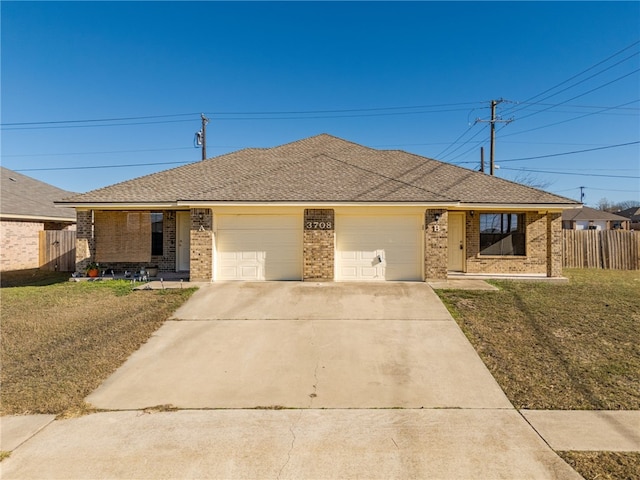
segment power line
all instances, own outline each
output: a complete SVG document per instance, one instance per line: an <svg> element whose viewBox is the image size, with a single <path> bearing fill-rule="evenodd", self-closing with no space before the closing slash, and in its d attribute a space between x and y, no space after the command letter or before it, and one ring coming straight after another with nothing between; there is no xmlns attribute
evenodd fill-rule
<svg viewBox="0 0 640 480"><path fill-rule="evenodd" d="M639 144L640 141L634 141L630 142L600 147L596 147L589 149L578 150L567 152L528 157L517 158L513 159L500 160L500 163L508 162L529 160L536 159L554 157L574 154L594 151L615 148L632 145Z"/></svg>
<svg viewBox="0 0 640 480"><path fill-rule="evenodd" d="M21 172L44 171L76 170L87 169L119 168L123 168L145 166L170 165L173 164L184 164L193 163L195 162L176 161L174 162L163 162L145 163L129 164L109 165L87 166L65 167L34 168L22 169L16 169L13 171Z"/></svg>
<svg viewBox="0 0 640 480"><path fill-rule="evenodd" d="M543 170L532 169L524 168L512 168L504 167L500 170L506 170L526 172L537 173L546 173L556 175L566 175L577 176L596 177L615 178L634 179L640 179L640 176L613 175L601 174L583 173L563 172Z"/></svg>
<svg viewBox="0 0 640 480"><path fill-rule="evenodd" d="M603 60L596 63L584 70L557 84L547 89L540 93L535 95L520 103L526 103L549 92L558 87L563 85L568 82L593 69L605 63L611 59L632 48L640 43L640 41L636 41L611 55ZM518 107L513 107L510 109L506 109L505 113L512 113L509 111L515 109Z"/></svg>
<svg viewBox="0 0 640 480"><path fill-rule="evenodd" d="M567 87L559 91L547 96L542 99L543 100L553 97L591 79L597 76L630 59L631 58L640 54L640 52L637 52L606 68ZM517 109L508 113L512 114L518 111L520 111ZM534 112L528 116L530 116L539 112ZM535 105L538 103L536 102L529 105ZM525 109L529 107L524 107L519 110ZM544 111L548 109L544 109L540 111Z"/></svg>
<svg viewBox="0 0 640 480"><path fill-rule="evenodd" d="M372 112L380 111L401 110L433 108L474 105L484 103L482 102L458 102L456 103L451 103L424 105L381 107L371 108L353 109L313 110L281 111L233 111L229 112L219 111L212 112L206 114L214 116L237 115L286 115L297 114L301 115L312 114L339 113ZM135 120L144 120L185 116L192 116L201 115L200 112L186 113L122 117L117 117L94 119L80 119L48 121L20 122L10 122L0 123L1 127L14 127L63 124L78 123L88 123L115 122Z"/></svg>
<svg viewBox="0 0 640 480"><path fill-rule="evenodd" d="M568 102L586 95L623 79L631 75L640 71L640 68L634 70L612 80L604 84L600 85L585 92L575 96L567 100L548 107L544 109L540 110L534 112L519 118L518 120L522 120L554 108L554 106L559 106L567 103Z"/></svg>
<svg viewBox="0 0 640 480"><path fill-rule="evenodd" d="M560 121L549 124L536 127L528 129L510 133L503 136L506 137L516 135L549 127L554 126L576 120L589 116L601 113L608 110L616 107L607 107L602 110L585 114ZM639 100L633 100L633 101L621 104L619 106L629 105L629 104L637 102Z"/></svg>
<svg viewBox="0 0 640 480"><path fill-rule="evenodd" d="M106 151L96 152L75 152L53 153L18 154L3 154L3 157L37 157L41 156L45 157L50 156L68 156L108 154L123 153L157 152L160 151L171 151L187 149L191 150L194 147L175 147L173 148L149 149L127 150ZM235 147L226 147L220 146L216 148L237 148Z"/></svg>

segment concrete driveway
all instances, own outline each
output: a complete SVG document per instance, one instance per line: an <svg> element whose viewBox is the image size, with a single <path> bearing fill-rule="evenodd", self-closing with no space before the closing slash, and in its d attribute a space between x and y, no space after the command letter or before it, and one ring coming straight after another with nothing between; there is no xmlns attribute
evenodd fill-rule
<svg viewBox="0 0 640 480"><path fill-rule="evenodd" d="M108 411L66 420L56 420L17 448L0 466L2 479L44 478L325 479L389 478L578 480L582 478L555 454L511 405L429 285L418 283L369 284L237 283L204 286L86 401ZM178 411L152 407L172 404Z"/></svg>
<svg viewBox="0 0 640 480"><path fill-rule="evenodd" d="M86 400L96 408L115 410L138 409L167 404L180 408L253 408L257 407L318 408L510 408L510 403L431 288L423 283L381 284L274 283L229 283L202 288L118 371Z"/></svg>

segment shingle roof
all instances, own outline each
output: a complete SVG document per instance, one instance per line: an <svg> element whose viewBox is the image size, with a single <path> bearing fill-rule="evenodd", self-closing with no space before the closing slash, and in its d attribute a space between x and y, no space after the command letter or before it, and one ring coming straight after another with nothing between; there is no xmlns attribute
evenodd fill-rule
<svg viewBox="0 0 640 480"><path fill-rule="evenodd" d="M62 208L54 206L54 202L70 196L74 192L70 192L0 166L0 215L5 216L44 218L55 218L66 219L75 221L76 216L74 208Z"/></svg>
<svg viewBox="0 0 640 480"><path fill-rule="evenodd" d="M326 134L322 134L277 147L261 149L246 149L142 177L72 197L66 200L71 204L108 202L131 203L191 201L242 202L412 202L420 203L439 202L451 202L505 204L544 204L575 205L575 201L502 179L398 150L376 150Z"/></svg>
<svg viewBox="0 0 640 480"><path fill-rule="evenodd" d="M632 207L630 208L616 212L616 214L624 217L631 220L632 222L636 222L640 221L640 207Z"/></svg>
<svg viewBox="0 0 640 480"><path fill-rule="evenodd" d="M562 219L574 221L578 220L589 221L591 220L596 221L626 221L629 219L618 215L600 210L595 209L588 207L565 210L562 213Z"/></svg>

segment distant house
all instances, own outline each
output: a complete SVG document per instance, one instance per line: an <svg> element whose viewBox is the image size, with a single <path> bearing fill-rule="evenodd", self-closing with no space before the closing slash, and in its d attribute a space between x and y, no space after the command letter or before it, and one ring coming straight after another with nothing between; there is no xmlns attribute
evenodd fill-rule
<svg viewBox="0 0 640 480"><path fill-rule="evenodd" d="M0 166L1 179L0 202L0 271L40 268L40 247L39 240L41 231L54 230L75 230L76 216L74 209L55 207L54 201L67 197L72 193Z"/></svg>
<svg viewBox="0 0 640 480"><path fill-rule="evenodd" d="M640 205L635 207L630 208L620 211L616 212L616 214L626 218L630 221L630 228L634 230L640 230Z"/></svg>
<svg viewBox="0 0 640 480"><path fill-rule="evenodd" d="M578 206L579 202L485 174L405 152L373 149L324 134L275 147L246 149L124 182L63 200L56 203L77 209L77 270L82 272L91 260L120 271L155 266L166 272L188 272L191 280L213 281L246 280L413 281L447 278L449 274L532 274L557 278L562 272L562 210Z"/></svg>
<svg viewBox="0 0 640 480"><path fill-rule="evenodd" d="M562 211L562 219L563 229L578 230L614 230L618 229L629 230L629 219L622 216L599 210L586 207L571 209Z"/></svg>

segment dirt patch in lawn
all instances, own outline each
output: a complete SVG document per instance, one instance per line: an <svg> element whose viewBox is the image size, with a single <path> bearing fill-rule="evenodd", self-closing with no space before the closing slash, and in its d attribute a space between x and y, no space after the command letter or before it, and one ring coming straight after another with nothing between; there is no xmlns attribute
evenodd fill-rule
<svg viewBox="0 0 640 480"><path fill-rule="evenodd" d="M496 379L516 408L537 409L640 409L640 274L634 271L590 270L569 270L564 273L571 281L566 285L504 281L491 282L501 289L495 292L477 291L437 291Z"/></svg>
<svg viewBox="0 0 640 480"><path fill-rule="evenodd" d="M193 293L194 289L132 292L131 284L126 281L109 280L102 282L69 282L48 284L44 281L41 286L30 286L3 288L0 292L2 302L1 319L2 342L0 350L1 372L0 413L4 415L38 413L73 415L85 411L84 398L112 373L159 328L162 323Z"/></svg>

